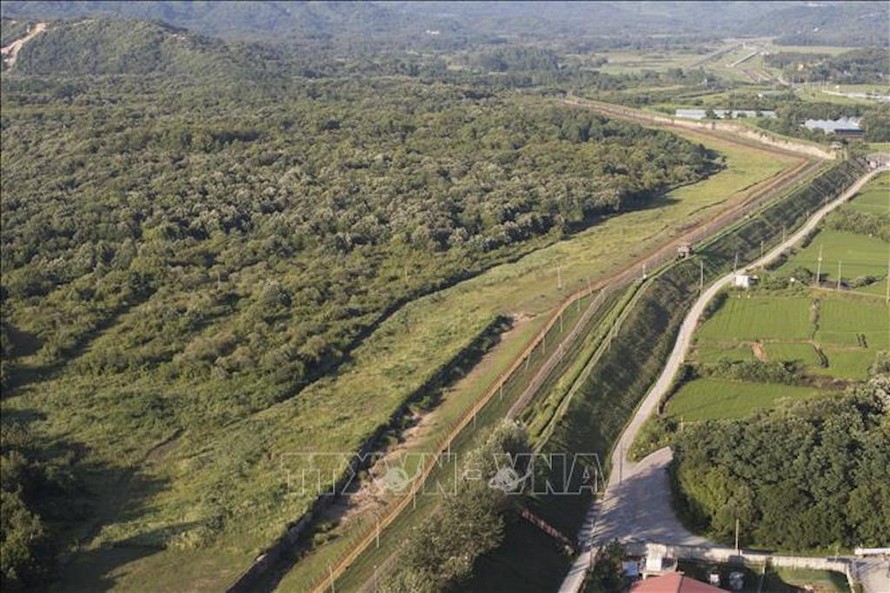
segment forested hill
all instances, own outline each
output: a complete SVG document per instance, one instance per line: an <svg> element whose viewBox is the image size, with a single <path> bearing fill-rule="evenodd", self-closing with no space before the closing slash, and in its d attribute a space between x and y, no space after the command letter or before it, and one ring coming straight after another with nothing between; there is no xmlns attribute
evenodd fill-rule
<svg viewBox="0 0 890 593"><path fill-rule="evenodd" d="M50 22L46 30L27 41L22 47L10 72L20 75L34 75L69 78L83 76L123 75L132 76L158 75L187 78L192 82L207 81L215 82L259 80L271 71L276 78L286 76L288 60L279 52L256 44L232 44L195 34L183 29L159 22L101 19ZM25 35L18 22L4 19L2 23L4 42Z"/></svg>
<svg viewBox="0 0 890 593"><path fill-rule="evenodd" d="M2 5L3 16L18 19L54 19L104 17L158 20L214 36L251 40L297 42L325 41L345 45L368 42L391 47L402 43L452 47L467 42L499 42L525 38L568 46L589 41L586 36L608 36L613 42L640 43L640 35L777 36L789 43L817 45L852 45L882 44L886 42L885 20L875 17L888 10L885 2L757 2L743 1L714 3L708 2L393 2L295 2L270 0L253 2L127 1L88 1L76 2L5 0ZM439 32L431 38L427 31Z"/></svg>
<svg viewBox="0 0 890 593"><path fill-rule="evenodd" d="M744 35L775 36L778 44L790 45L839 46L873 46L886 47L888 43L887 19L890 15L890 5L886 2L848 2L836 3L809 2L780 7L768 14L754 14L743 22L736 33Z"/></svg>

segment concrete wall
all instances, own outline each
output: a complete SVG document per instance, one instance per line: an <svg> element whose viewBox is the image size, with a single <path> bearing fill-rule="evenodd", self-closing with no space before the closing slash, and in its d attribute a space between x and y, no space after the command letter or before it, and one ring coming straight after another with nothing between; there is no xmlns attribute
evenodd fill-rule
<svg viewBox="0 0 890 593"><path fill-rule="evenodd" d="M769 564L776 567L824 570L837 572L845 575L852 592L854 589L855 577L852 564L847 558L832 559L828 558L776 555L766 552L761 552L742 550L738 553L731 548L673 545L648 542L626 544L625 548L630 555L645 555L650 551L678 559L687 559L708 561L718 563L740 563Z"/></svg>

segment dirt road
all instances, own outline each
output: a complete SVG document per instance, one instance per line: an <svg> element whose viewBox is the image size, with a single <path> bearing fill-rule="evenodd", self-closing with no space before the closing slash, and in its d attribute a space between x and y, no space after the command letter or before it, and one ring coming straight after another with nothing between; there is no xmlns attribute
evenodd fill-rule
<svg viewBox="0 0 890 593"><path fill-rule="evenodd" d="M24 45L39 34L46 30L47 22L41 22L30 28L26 36L14 41L8 45L0 49L0 54L8 67L14 66L18 58L18 54Z"/></svg>

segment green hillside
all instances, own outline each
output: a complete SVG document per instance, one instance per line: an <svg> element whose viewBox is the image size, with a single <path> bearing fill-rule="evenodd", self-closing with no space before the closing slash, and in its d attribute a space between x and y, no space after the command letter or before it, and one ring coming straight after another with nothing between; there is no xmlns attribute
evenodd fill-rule
<svg viewBox="0 0 890 593"><path fill-rule="evenodd" d="M127 76L162 75L168 77L211 80L215 82L256 79L274 63L282 70L279 76L286 71L283 59L277 53L248 46L237 47L158 22L97 19L84 20L51 22L47 29L24 44L10 73L17 75L76 77L81 76ZM11 37L21 28L12 23L6 30Z"/></svg>

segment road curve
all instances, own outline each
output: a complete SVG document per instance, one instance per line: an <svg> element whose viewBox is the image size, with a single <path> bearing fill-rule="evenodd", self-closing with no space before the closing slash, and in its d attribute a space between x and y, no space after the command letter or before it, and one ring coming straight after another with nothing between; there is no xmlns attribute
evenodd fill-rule
<svg viewBox="0 0 890 593"><path fill-rule="evenodd" d="M617 503L624 501L631 502L636 498L625 496L629 484L620 485L629 478L640 478L644 474L651 479L652 468L664 468L670 459L670 452L667 448L656 452L638 463L631 462L627 454L636 437L647 418L654 412L662 398L666 395L680 366L684 361L697 325L708 303L720 291L732 283L735 272L730 272L712 283L695 302L687 314L680 329L673 349L661 374L640 405L617 442L610 457L611 469L606 491L601 501L595 503L586 517L579 538L586 550L593 544L594 533L603 532L598 527L600 512L620 513ZM760 268L779 257L785 250L795 245L814 229L827 214L856 195L867 182L882 171L890 171L890 167L883 167L871 171L859 179L840 196L813 214L802 227L765 255L746 267L751 268ZM582 553L573 564L560 589L560 593L578 593L583 583L583 576L593 559L593 553ZM643 532L664 531L661 527L634 525ZM684 540L689 536L681 530L674 532ZM675 517L667 517L667 522L676 522ZM668 494L667 489L661 488L664 493Z"/></svg>

